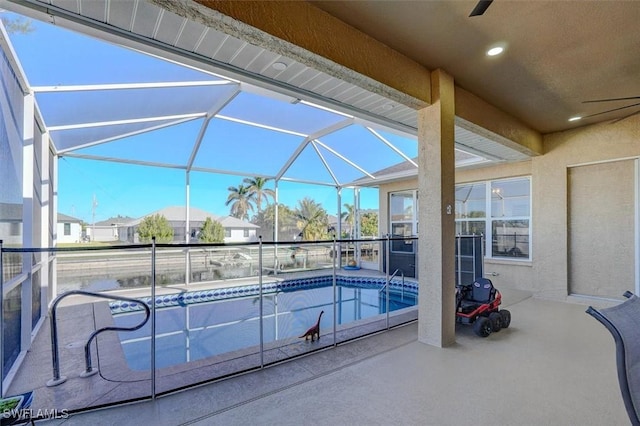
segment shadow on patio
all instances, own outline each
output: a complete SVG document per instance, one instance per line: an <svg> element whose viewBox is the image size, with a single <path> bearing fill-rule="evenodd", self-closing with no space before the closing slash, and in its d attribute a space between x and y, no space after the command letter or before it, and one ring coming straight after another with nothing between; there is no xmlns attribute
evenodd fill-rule
<svg viewBox="0 0 640 426"><path fill-rule="evenodd" d="M511 327L483 339L476 337L469 326L458 326L456 344L445 350L417 343L418 324L414 323L258 371L136 404L77 414L67 419L52 420L49 424L129 424L141 418L159 425L193 424L210 425L237 425L255 423L288 425L311 424L419 424L532 425L547 424L570 425L626 425L628 421L617 383L613 342L605 329L583 312L586 306L535 299L525 292L504 289L504 305L514 314Z"/></svg>

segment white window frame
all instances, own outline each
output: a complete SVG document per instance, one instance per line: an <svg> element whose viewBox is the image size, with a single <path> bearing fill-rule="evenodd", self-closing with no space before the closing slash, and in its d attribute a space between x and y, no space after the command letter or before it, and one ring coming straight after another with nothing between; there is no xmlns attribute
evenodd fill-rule
<svg viewBox="0 0 640 426"><path fill-rule="evenodd" d="M391 237L393 237L393 224L411 224L411 228L413 232L412 236L418 235L418 189L408 189L406 190L402 190L390 192L388 194L388 205L389 229L388 231ZM408 220L393 220L392 207L391 199L394 194L407 194L412 193L412 201L413 205L412 214L412 218ZM413 241L411 240L407 243L412 245L412 251L405 251L393 250L394 245L392 243L390 248L391 252L405 253L409 254L414 252L414 248Z"/></svg>
<svg viewBox="0 0 640 426"><path fill-rule="evenodd" d="M531 176L520 176L503 179L498 179L483 181L461 183L455 187L483 184L485 187L485 214L484 218L465 218L455 219L456 223L467 222L476 222L485 221L485 258L492 259L510 261L532 261L532 180ZM518 216L501 216L493 217L492 200L492 188L494 183L508 182L513 181L524 180L528 180L529 186L529 208L528 215ZM527 233L528 237L528 257L493 256L493 244L492 237L493 223L497 221L519 221L527 221L528 225Z"/></svg>

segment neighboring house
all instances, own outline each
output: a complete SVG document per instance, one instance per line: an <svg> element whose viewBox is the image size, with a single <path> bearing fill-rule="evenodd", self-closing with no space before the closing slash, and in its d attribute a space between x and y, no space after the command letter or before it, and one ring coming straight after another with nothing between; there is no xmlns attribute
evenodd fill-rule
<svg viewBox="0 0 640 426"><path fill-rule="evenodd" d="M216 219L213 217L211 218L221 223L225 230L225 236L224 243L241 242L257 241L257 233L260 228L256 225L231 216L223 216Z"/></svg>
<svg viewBox="0 0 640 426"><path fill-rule="evenodd" d="M57 233L57 243L78 243L82 241L82 220L60 213L57 214L57 225L56 229Z"/></svg>
<svg viewBox="0 0 640 426"><path fill-rule="evenodd" d="M336 215L327 214L328 225L328 229L337 231L338 229L338 220ZM341 229L343 233L350 234L351 232L351 224L347 223L343 218L341 222Z"/></svg>
<svg viewBox="0 0 640 426"><path fill-rule="evenodd" d="M199 233L207 217L221 223L225 231L224 243L241 242L249 242L257 240L257 232L260 228L254 224L229 216L219 216L191 206L189 209L189 242L197 242ZM139 238L137 234L137 228L144 218L150 216L158 214L165 217L169 222L174 231L174 235L173 242L177 242L182 243L186 241L185 232L186 228L185 213L186 207L182 206L170 206L131 221L119 227L119 236L120 240L134 243L139 243Z"/></svg>
<svg viewBox="0 0 640 426"><path fill-rule="evenodd" d="M87 235L91 241L112 242L120 240L119 235L119 229L135 219L128 217L119 216L117 217L113 217L103 221L97 222L95 224L86 226L86 231Z"/></svg>
<svg viewBox="0 0 640 426"><path fill-rule="evenodd" d="M21 245L23 240L22 235L22 204L8 203L0 203L0 240L2 240L5 245Z"/></svg>

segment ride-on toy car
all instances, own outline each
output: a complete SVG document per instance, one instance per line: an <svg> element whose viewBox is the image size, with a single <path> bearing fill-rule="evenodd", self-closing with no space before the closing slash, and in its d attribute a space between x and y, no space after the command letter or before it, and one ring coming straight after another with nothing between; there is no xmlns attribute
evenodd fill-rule
<svg viewBox="0 0 640 426"><path fill-rule="evenodd" d="M493 332L499 331L503 328L509 327L511 319L511 313L507 310L498 310L501 303L501 293L496 289L488 278L476 278L471 285L456 285L456 321L465 324L473 324L473 329L476 334L481 337L487 337Z"/></svg>

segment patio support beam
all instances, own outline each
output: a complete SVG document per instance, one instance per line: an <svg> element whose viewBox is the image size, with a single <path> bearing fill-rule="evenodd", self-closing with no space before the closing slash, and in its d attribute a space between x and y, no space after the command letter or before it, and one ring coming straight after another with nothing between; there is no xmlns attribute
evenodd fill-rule
<svg viewBox="0 0 640 426"><path fill-rule="evenodd" d="M445 347L455 343L455 226L454 215L455 155L454 123L455 119L454 94L454 79L442 70L436 70L431 75L431 89L434 101L432 105L418 111L418 162L420 167L418 176L419 200L419 217L420 228L418 245L419 289L419 317L418 338L420 342L439 347Z"/></svg>

